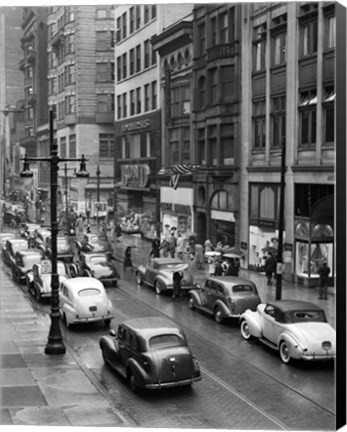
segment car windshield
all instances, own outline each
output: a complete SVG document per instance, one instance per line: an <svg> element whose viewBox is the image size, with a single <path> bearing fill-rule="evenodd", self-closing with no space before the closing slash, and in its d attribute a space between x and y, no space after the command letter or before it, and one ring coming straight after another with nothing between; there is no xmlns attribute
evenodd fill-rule
<svg viewBox="0 0 347 432"><path fill-rule="evenodd" d="M96 288L87 288L80 290L78 293L79 296L81 297L96 296L101 295L101 291Z"/></svg>
<svg viewBox="0 0 347 432"><path fill-rule="evenodd" d="M149 344L150 348L156 349L161 348L175 346L181 346L180 339L177 335L173 334L164 334L162 335L154 336L149 340Z"/></svg>
<svg viewBox="0 0 347 432"><path fill-rule="evenodd" d="M41 259L41 255L39 254L34 254L36 255L31 255L23 258L24 267L27 268L32 268L34 264L37 264Z"/></svg>
<svg viewBox="0 0 347 432"><path fill-rule="evenodd" d="M293 323L306 322L326 322L326 319L325 314L323 310L301 310L297 311L293 311L289 313L289 322Z"/></svg>
<svg viewBox="0 0 347 432"><path fill-rule="evenodd" d="M232 289L233 293L237 294L240 293L250 293L254 292L252 286L248 285L234 285Z"/></svg>

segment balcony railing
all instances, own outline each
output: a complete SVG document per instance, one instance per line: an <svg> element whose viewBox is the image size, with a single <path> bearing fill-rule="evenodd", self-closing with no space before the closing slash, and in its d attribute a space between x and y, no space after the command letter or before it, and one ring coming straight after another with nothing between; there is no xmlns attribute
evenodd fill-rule
<svg viewBox="0 0 347 432"><path fill-rule="evenodd" d="M212 47L207 50L207 61L211 61L216 59L233 57L234 56L239 54L239 43L237 42L233 42L235 43L231 43L216 45Z"/></svg>

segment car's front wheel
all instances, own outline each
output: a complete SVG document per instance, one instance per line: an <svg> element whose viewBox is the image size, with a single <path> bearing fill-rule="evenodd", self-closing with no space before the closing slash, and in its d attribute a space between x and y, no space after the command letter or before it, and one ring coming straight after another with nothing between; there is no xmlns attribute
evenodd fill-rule
<svg viewBox="0 0 347 432"><path fill-rule="evenodd" d="M244 318L241 323L240 330L242 337L246 340L250 340L252 338L247 321Z"/></svg>
<svg viewBox="0 0 347 432"><path fill-rule="evenodd" d="M110 326L111 320L112 319L105 319L104 321L104 325L106 328Z"/></svg>
<svg viewBox="0 0 347 432"><path fill-rule="evenodd" d="M215 320L218 324L222 323L223 319L223 315L222 312L218 306L217 306L214 311L214 316Z"/></svg>
<svg viewBox="0 0 347 432"><path fill-rule="evenodd" d="M284 341L283 340L280 344L280 350L279 348L280 356L280 357L283 363L287 364L290 362L291 358L290 356L288 344Z"/></svg>
<svg viewBox="0 0 347 432"><path fill-rule="evenodd" d="M39 288L37 287L36 286L35 293L35 297L38 302L42 301L41 300L41 292Z"/></svg>
<svg viewBox="0 0 347 432"><path fill-rule="evenodd" d="M143 283L143 279L141 273L137 272L136 275L136 280L138 285L141 285Z"/></svg>
<svg viewBox="0 0 347 432"><path fill-rule="evenodd" d="M160 282L158 281L156 281L155 284L155 290L158 295L160 295L162 291Z"/></svg>

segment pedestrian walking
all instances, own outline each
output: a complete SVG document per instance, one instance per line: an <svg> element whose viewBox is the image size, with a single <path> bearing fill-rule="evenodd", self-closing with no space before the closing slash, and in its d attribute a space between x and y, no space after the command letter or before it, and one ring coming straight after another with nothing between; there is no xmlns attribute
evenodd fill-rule
<svg viewBox="0 0 347 432"><path fill-rule="evenodd" d="M318 273L320 277L319 284L319 299L323 299L327 300L328 283L330 271L331 271L329 267L327 266L327 262L323 261L321 265L318 269Z"/></svg>
<svg viewBox="0 0 347 432"><path fill-rule="evenodd" d="M205 260L204 255L204 248L202 244L197 243L196 245L195 243L195 255L194 259L196 267L196 269L204 269Z"/></svg>
<svg viewBox="0 0 347 432"><path fill-rule="evenodd" d="M121 241L122 231L121 227L119 223L118 222L115 228L115 233L117 242L120 242Z"/></svg>
<svg viewBox="0 0 347 432"><path fill-rule="evenodd" d="M239 274L239 270L234 259L232 258L229 260L228 261L227 268L225 274L227 276L238 276Z"/></svg>
<svg viewBox="0 0 347 432"><path fill-rule="evenodd" d="M160 257L160 242L157 238L152 241L152 249L151 249L149 257L158 258Z"/></svg>
<svg viewBox="0 0 347 432"><path fill-rule="evenodd" d="M131 246L128 246L125 251L125 255L123 265L123 269L126 270L127 270L128 267L132 268L133 264L132 265L131 252Z"/></svg>
<svg viewBox="0 0 347 432"><path fill-rule="evenodd" d="M222 260L220 259L219 258L215 265L215 269L214 276L221 276L223 275L223 271Z"/></svg>
<svg viewBox="0 0 347 432"><path fill-rule="evenodd" d="M168 253L170 254L171 258L174 258L175 256L175 254L177 242L175 235L175 233L173 230L167 240L168 246Z"/></svg>
<svg viewBox="0 0 347 432"><path fill-rule="evenodd" d="M272 277L276 270L276 260L272 253L268 251L268 255L266 259L264 268L267 279L267 285L272 285Z"/></svg>
<svg viewBox="0 0 347 432"><path fill-rule="evenodd" d="M173 292L172 299L174 300L176 297L181 296L182 292L181 291L181 281L183 277L183 273L177 271L173 273Z"/></svg>
<svg viewBox="0 0 347 432"><path fill-rule="evenodd" d="M212 243L208 238L204 243L205 254L207 252L215 251L214 250Z"/></svg>

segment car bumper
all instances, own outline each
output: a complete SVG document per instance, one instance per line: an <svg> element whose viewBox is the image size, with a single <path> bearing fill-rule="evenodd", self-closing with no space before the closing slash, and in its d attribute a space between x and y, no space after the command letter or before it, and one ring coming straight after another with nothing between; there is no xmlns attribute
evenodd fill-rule
<svg viewBox="0 0 347 432"><path fill-rule="evenodd" d="M319 355L313 354L302 354L301 357L302 360L309 361L317 361L332 360L336 358L336 355L334 354L317 354Z"/></svg>
<svg viewBox="0 0 347 432"><path fill-rule="evenodd" d="M110 285L117 284L119 279L119 277L115 277L113 278L99 278L98 280L104 284L105 285Z"/></svg>
<svg viewBox="0 0 347 432"><path fill-rule="evenodd" d="M178 381L169 382L161 383L150 383L145 385L146 390L147 389L155 389L170 388L190 385L194 382L201 380L201 376L197 376L199 377L195 377L184 380Z"/></svg>
<svg viewBox="0 0 347 432"><path fill-rule="evenodd" d="M73 318L75 319L71 322L74 324L83 323L97 322L98 321L110 320L114 318L114 316L108 315L107 316L97 317L79 318Z"/></svg>

